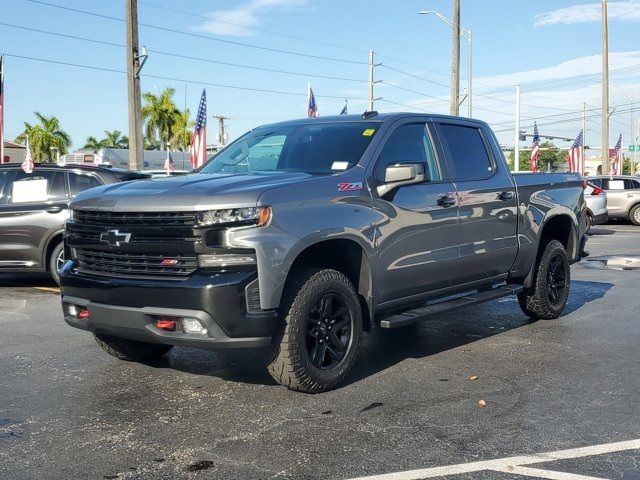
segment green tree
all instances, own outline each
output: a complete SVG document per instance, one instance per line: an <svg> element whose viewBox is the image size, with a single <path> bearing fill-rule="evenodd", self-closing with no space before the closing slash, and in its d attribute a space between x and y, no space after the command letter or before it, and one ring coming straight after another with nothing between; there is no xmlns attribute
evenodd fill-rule
<svg viewBox="0 0 640 480"><path fill-rule="evenodd" d="M24 132L16 138L18 142L25 143L28 137L29 142L34 161L38 162L47 161L51 162L55 157L55 151L62 155L68 152L68 150L72 143L68 134L61 128L59 120L54 116L46 116L38 112L33 112L39 123L35 124L24 122Z"/></svg>
<svg viewBox="0 0 640 480"><path fill-rule="evenodd" d="M165 149L174 136L174 132L178 118L180 113L173 100L173 96L175 92L175 88L166 88L157 95L148 91L142 95L145 104L142 108L142 117L145 122L145 137L149 143L153 143L158 140L162 149Z"/></svg>
<svg viewBox="0 0 640 480"><path fill-rule="evenodd" d="M173 136L171 140L171 146L178 150L185 151L189 148L193 133L192 133L195 123L190 117L190 112L188 108L186 110L179 112L176 119L176 123L174 127Z"/></svg>
<svg viewBox="0 0 640 480"><path fill-rule="evenodd" d="M97 140L94 136L88 136L86 140L85 144L83 148L85 149L89 149L95 151L99 150L104 147L103 146L102 141Z"/></svg>
<svg viewBox="0 0 640 480"><path fill-rule="evenodd" d="M122 135L121 131L117 130L111 131L105 131L105 138L101 142L103 148L117 148L124 149L128 148L128 137Z"/></svg>
<svg viewBox="0 0 640 480"><path fill-rule="evenodd" d="M538 170L544 172L548 169L555 170L564 164L566 159L566 152L561 150L551 142L547 141L540 144L541 151L538 160ZM527 171L531 170L531 150L520 152L520 162L519 166L521 171ZM515 156L512 151L507 161L510 168L513 169Z"/></svg>

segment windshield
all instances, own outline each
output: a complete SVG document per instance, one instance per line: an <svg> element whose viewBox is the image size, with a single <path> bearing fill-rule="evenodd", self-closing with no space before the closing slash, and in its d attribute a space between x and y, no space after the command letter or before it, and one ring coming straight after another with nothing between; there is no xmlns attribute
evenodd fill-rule
<svg viewBox="0 0 640 480"><path fill-rule="evenodd" d="M208 162L198 173L218 173L281 172L304 172L318 174L330 174L346 170L356 165L378 130L379 123L371 122L337 122L331 123L301 124L263 127L253 130L231 144Z"/></svg>

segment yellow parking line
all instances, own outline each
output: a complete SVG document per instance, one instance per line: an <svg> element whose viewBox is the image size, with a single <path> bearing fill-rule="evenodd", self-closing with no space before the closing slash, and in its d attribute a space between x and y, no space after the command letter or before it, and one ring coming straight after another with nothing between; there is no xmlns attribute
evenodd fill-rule
<svg viewBox="0 0 640 480"><path fill-rule="evenodd" d="M60 293L60 289L59 288L49 287L32 287L36 290L42 291L59 294Z"/></svg>

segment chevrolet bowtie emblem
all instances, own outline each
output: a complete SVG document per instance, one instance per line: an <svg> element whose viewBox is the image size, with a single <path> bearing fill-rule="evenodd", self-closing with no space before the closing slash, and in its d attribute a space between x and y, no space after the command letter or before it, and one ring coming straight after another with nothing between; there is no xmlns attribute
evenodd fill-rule
<svg viewBox="0 0 640 480"><path fill-rule="evenodd" d="M107 243L111 246L120 246L121 243L126 243L130 242L131 237L131 233L120 233L118 229L113 229L101 234L100 240Z"/></svg>

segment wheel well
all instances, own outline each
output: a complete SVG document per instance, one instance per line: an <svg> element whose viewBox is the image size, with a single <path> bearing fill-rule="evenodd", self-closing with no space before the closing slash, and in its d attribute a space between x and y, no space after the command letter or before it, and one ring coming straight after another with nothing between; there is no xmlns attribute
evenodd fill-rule
<svg viewBox="0 0 640 480"><path fill-rule="evenodd" d="M50 269L50 259L54 248L63 240L63 236L62 231L52 237L49 241L46 248L45 255L45 266L47 273Z"/></svg>
<svg viewBox="0 0 640 480"><path fill-rule="evenodd" d="M570 257L574 248L573 229L573 225L570 217L566 215L558 215L548 220L545 224L541 233L539 249L543 248L543 246L551 240L558 240L563 244Z"/></svg>
<svg viewBox="0 0 640 480"><path fill-rule="evenodd" d="M363 322L366 331L371 329L371 304L372 294L371 289L372 281L370 264L364 251L360 245L354 241L343 239L336 239L321 242L308 247L300 253L294 262L289 272L288 279L294 271L305 268L326 268L333 269L342 273L351 281L358 294L363 312Z"/></svg>

